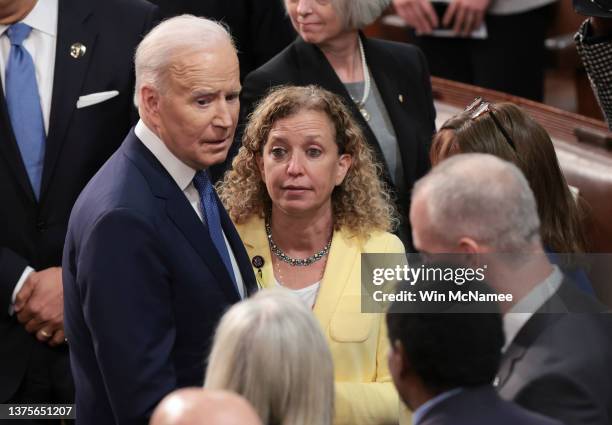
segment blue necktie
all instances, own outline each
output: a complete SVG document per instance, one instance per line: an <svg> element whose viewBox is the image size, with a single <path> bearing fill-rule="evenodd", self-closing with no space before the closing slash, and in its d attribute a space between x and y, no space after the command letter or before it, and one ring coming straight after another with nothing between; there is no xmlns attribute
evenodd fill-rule
<svg viewBox="0 0 612 425"><path fill-rule="evenodd" d="M34 63L31 56L22 44L33 29L24 23L16 23L8 28L7 33L11 46L6 72L5 84L6 88L6 100L13 131L30 181L37 199L39 198L43 167L46 138Z"/></svg>
<svg viewBox="0 0 612 425"><path fill-rule="evenodd" d="M199 193L200 197L200 201L204 218L211 238L235 286L237 287L236 281L231 263L230 257L222 231L219 212L219 207L215 196L213 187L206 171L198 171L195 175L193 181L194 186Z"/></svg>

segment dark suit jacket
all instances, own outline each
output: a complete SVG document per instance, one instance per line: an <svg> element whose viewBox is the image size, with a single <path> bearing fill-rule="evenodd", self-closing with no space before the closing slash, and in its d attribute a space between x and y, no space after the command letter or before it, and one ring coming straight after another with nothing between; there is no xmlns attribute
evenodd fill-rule
<svg viewBox="0 0 612 425"><path fill-rule="evenodd" d="M612 421L612 321L609 313L596 313L604 308L594 300L578 289L575 284L566 280L555 295L536 312L519 332L504 354L496 382L500 395L529 409L560 420L567 425L609 425Z"/></svg>
<svg viewBox="0 0 612 425"><path fill-rule="evenodd" d="M165 17L186 13L221 21L227 24L236 43L240 65L241 81L253 70L265 63L294 40L296 35L283 6L283 0L151 0L158 5Z"/></svg>
<svg viewBox="0 0 612 425"><path fill-rule="evenodd" d="M562 425L560 422L529 411L510 402L502 400L491 386L468 388L436 404L425 414L417 425Z"/></svg>
<svg viewBox="0 0 612 425"><path fill-rule="evenodd" d="M76 390L77 423L89 425L101 424L146 424L155 405L167 394L178 387L203 385L205 361L218 320L228 307L239 300L239 295L206 229L180 188L149 150L130 132L122 146L92 179L78 199L72 212L64 253L63 269L66 331L70 346L72 368ZM222 226L231 245L249 294L257 289L249 260L238 235L226 212L220 208Z"/></svg>
<svg viewBox="0 0 612 425"><path fill-rule="evenodd" d="M409 251L412 246L407 214L410 200L409 192L415 182L430 169L429 150L431 138L435 130L435 112L433 104L429 72L424 57L418 48L405 44L362 37L365 54L370 71L380 92L396 134L403 164L406 190L396 195L402 218L402 227L399 235ZM282 52L270 61L246 77L241 95L241 116L232 152L225 165L227 169L231 161L231 157L237 153L246 119L257 101L261 99L271 87L286 84L290 84L302 86L316 84L342 97L350 109L355 119L362 128L369 144L373 149L379 162L385 164L381 149L374 134L364 119L339 78L319 48L299 38ZM393 187L387 173L385 180Z"/></svg>
<svg viewBox="0 0 612 425"><path fill-rule="evenodd" d="M21 380L32 348L46 349L46 345L38 343L14 318L8 316L7 312L14 286L27 265L40 269L60 265L69 214L75 200L89 179L120 144L136 117L132 103L134 82L133 55L137 44L152 25L157 8L141 0L60 0L53 90L49 129L46 145L40 202L36 201L12 132L4 95L0 92L0 229L0 340L6 342L0 344L0 401L8 399L15 391ZM79 96L118 89L119 95L107 101L80 109L75 109ZM70 56L70 45L78 41L86 46L86 54L77 60Z"/></svg>

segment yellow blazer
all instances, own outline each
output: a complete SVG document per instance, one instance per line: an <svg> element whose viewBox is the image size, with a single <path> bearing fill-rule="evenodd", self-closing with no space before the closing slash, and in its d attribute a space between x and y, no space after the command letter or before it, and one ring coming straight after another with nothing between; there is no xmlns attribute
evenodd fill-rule
<svg viewBox="0 0 612 425"><path fill-rule="evenodd" d="M332 354L335 373L336 395L334 424L369 425L398 424L399 401L388 370L387 359L388 342L384 314L361 313L361 274L360 253L404 253L404 246L396 236L385 232L374 232L365 243L349 237L347 233L341 230L334 233L326 266L317 298L313 310L327 340ZM253 268L259 284L262 288L274 287L271 254L267 240L263 218L253 217L246 222L236 226L251 259L259 254L264 260L263 268Z"/></svg>

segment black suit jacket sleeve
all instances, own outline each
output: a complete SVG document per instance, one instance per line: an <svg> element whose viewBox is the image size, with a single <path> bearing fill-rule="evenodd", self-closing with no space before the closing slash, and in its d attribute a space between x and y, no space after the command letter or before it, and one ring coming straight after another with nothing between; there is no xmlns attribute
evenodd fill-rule
<svg viewBox="0 0 612 425"><path fill-rule="evenodd" d="M10 249L5 247L0 247L0 315L8 314L8 308L12 301L12 293L18 280L25 269L27 265L27 261Z"/></svg>

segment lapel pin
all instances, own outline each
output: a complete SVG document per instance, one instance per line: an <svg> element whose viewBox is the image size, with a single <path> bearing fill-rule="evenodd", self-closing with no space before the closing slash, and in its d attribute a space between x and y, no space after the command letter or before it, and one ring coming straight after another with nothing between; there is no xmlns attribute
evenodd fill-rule
<svg viewBox="0 0 612 425"><path fill-rule="evenodd" d="M86 52L86 46L79 42L75 43L70 46L70 55L75 59L77 59L84 56Z"/></svg>
<svg viewBox="0 0 612 425"><path fill-rule="evenodd" d="M257 255L253 257L251 262L254 267L260 269L264 264L264 260L262 256Z"/></svg>
<svg viewBox="0 0 612 425"><path fill-rule="evenodd" d="M404 99L403 95L401 94L399 94L398 98L400 103L403 103Z"/></svg>

